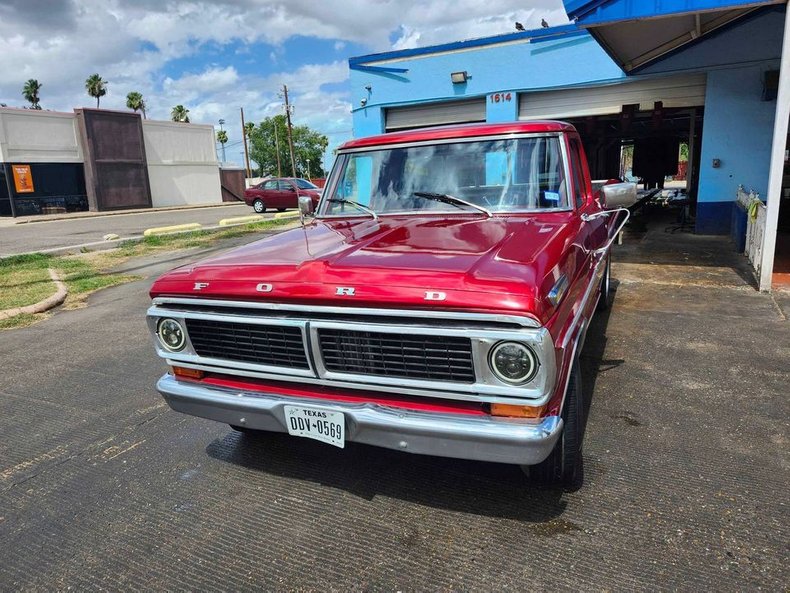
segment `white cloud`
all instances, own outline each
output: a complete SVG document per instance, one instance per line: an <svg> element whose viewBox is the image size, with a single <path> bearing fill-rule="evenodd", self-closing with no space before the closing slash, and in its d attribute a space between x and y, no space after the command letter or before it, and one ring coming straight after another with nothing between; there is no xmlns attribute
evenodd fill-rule
<svg viewBox="0 0 790 593"><path fill-rule="evenodd" d="M168 119L171 106L180 103L188 107L193 122L213 123L224 117L232 141L240 139L238 107L244 105L248 121L282 112L279 86L287 83L295 106L294 119L330 134L333 140L349 138L351 125L349 92L337 88L348 78L347 62L328 56L314 56L311 63L286 72L280 64L294 63L284 52L283 41L299 35L332 41L335 53L343 51L349 43L362 44L369 52L420 46L513 31L515 20L530 28L537 28L542 17L554 25L567 22L560 0L486 0L418 0L411 2L389 0L141 0L131 3L120 0L0 0L0 102L22 105L21 87L27 78L37 78L42 84L41 101L44 108L67 111L94 102L84 91L84 78L97 71L108 81L108 94L102 100L102 107L124 109L127 91L142 91L149 105L149 117ZM216 63L209 50L230 45L238 62ZM181 74L165 76L167 64L177 59L194 65ZM241 73L243 64L255 63L265 71L261 74ZM252 43L269 43L262 57L250 51Z"/></svg>

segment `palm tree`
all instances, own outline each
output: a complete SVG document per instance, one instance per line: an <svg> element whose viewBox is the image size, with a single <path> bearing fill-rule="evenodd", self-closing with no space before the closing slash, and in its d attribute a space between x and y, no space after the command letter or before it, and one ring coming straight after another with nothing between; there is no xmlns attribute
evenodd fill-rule
<svg viewBox="0 0 790 593"><path fill-rule="evenodd" d="M144 119L146 119L146 104L143 98L142 94L136 91L132 91L127 94L126 100L126 104L127 108L132 109L134 112L141 111Z"/></svg>
<svg viewBox="0 0 790 593"><path fill-rule="evenodd" d="M96 106L98 110L100 103L100 97L105 96L107 91L106 88L107 82L102 79L98 73L90 76L86 79L85 86L87 93L91 96L96 98L97 105Z"/></svg>
<svg viewBox="0 0 790 593"><path fill-rule="evenodd" d="M225 160L225 145L228 141L227 131L221 129L221 130L217 131L216 135L217 141L222 145L222 149L223 163Z"/></svg>
<svg viewBox="0 0 790 593"><path fill-rule="evenodd" d="M184 107L183 105L179 104L174 107L171 111L171 120L175 122L179 122L188 123L190 122L188 114L189 110Z"/></svg>
<svg viewBox="0 0 790 593"><path fill-rule="evenodd" d="M35 79L29 79L23 87L22 93L25 99L31 103L31 109L41 110L41 107L39 103L40 97L40 89L42 85Z"/></svg>

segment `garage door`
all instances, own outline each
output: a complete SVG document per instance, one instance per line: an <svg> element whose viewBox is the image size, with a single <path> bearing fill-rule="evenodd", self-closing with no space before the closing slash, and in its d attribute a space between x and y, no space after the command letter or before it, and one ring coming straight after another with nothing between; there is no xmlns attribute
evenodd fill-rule
<svg viewBox="0 0 790 593"><path fill-rule="evenodd" d="M623 105L640 103L640 110L652 110L655 101L663 101L664 108L677 108L703 106L704 102L706 83L706 74L676 76L623 82L604 86L524 93L519 94L519 120L616 114L620 113Z"/></svg>
<svg viewBox="0 0 790 593"><path fill-rule="evenodd" d="M486 121L486 107L485 98L458 101L453 101L389 108L385 112L385 131L392 131L453 124L482 122Z"/></svg>

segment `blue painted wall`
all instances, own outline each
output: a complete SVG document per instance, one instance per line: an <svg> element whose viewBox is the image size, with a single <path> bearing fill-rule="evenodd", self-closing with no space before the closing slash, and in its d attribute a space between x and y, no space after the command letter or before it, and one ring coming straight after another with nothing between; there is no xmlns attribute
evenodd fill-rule
<svg viewBox="0 0 790 593"><path fill-rule="evenodd" d="M739 183L766 196L776 101L765 101L761 100L763 67L756 66L736 69L716 70L708 73L701 159L699 202L733 201ZM712 159L721 159L720 168L713 168Z"/></svg>
<svg viewBox="0 0 790 593"><path fill-rule="evenodd" d="M513 91L511 102L487 103L487 122L503 122L516 120L518 107L516 92L520 90L533 90L574 86L622 79L625 75L587 33L576 32L570 36L530 42L526 38L464 50L447 51L379 62L374 55L364 63L376 66L408 68L406 73L365 72L352 69L349 76L352 95L354 136L358 137L381 133L385 130L382 107L486 96L494 92ZM466 84L451 84L450 72L466 70L471 77ZM367 102L363 108L359 105L363 99Z"/></svg>

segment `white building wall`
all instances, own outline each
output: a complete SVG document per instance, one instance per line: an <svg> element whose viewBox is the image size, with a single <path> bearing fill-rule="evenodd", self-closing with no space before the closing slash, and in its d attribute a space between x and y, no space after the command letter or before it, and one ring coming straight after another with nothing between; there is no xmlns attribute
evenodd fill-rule
<svg viewBox="0 0 790 593"><path fill-rule="evenodd" d="M28 163L80 163L84 161L76 124L75 114L11 108L0 108L0 162Z"/></svg>
<svg viewBox="0 0 790 593"><path fill-rule="evenodd" d="M218 203L222 202L219 165L215 153L214 126L158 121L143 120L143 130L150 187L153 207Z"/></svg>

